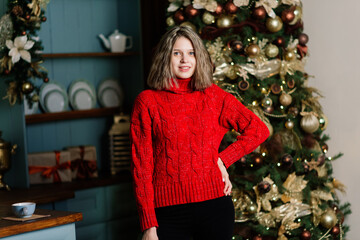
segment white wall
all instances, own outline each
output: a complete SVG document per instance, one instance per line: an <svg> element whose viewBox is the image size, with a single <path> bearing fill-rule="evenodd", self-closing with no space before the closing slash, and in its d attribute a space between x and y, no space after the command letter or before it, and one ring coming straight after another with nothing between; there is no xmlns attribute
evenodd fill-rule
<svg viewBox="0 0 360 240"><path fill-rule="evenodd" d="M360 23L358 16L360 15L360 0L303 0L303 10L304 32L308 34L310 39L308 44L310 56L305 70L311 75L316 76L309 81L309 85L313 86L319 89L325 96L321 101L325 115L329 118L329 123L326 133L330 136L328 157L341 152L345 155L333 163L334 171L334 176L347 186L347 195L340 195L343 201L349 201L352 205L353 214L347 219L347 223L350 224L351 230L347 238L352 240L359 239L360 225L360 131Z"/></svg>

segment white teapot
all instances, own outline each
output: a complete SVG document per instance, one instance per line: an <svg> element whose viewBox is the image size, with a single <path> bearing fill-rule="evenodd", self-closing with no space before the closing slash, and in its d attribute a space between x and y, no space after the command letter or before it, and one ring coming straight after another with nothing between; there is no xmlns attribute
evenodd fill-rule
<svg viewBox="0 0 360 240"><path fill-rule="evenodd" d="M103 41L103 43L107 49L108 49L112 52L123 52L127 49L133 48L132 47L132 38L131 36L127 36L121 33L116 29L108 38L109 39L105 38L103 34L98 34L99 38ZM127 38L129 40L129 44L130 45L126 46L126 42Z"/></svg>

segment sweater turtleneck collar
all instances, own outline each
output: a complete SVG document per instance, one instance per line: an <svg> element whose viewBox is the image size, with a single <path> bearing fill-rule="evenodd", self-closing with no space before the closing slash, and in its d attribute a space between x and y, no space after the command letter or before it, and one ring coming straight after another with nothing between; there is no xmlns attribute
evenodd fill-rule
<svg viewBox="0 0 360 240"><path fill-rule="evenodd" d="M184 79L176 79L178 83L178 87L177 88L174 82L176 80L173 80L173 86L168 89L170 91L176 93L189 93L194 91L191 85L191 78L188 78Z"/></svg>

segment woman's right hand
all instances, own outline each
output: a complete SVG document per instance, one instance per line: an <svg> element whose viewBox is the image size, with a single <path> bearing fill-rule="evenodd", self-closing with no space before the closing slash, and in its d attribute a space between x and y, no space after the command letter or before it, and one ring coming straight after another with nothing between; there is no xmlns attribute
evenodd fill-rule
<svg viewBox="0 0 360 240"><path fill-rule="evenodd" d="M152 227L150 228L145 230L143 234L142 240L158 240L157 231L156 232L156 227Z"/></svg>

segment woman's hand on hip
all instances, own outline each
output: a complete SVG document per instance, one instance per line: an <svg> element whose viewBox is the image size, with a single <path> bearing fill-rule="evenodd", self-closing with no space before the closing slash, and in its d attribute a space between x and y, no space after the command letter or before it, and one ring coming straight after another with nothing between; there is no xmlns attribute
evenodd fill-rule
<svg viewBox="0 0 360 240"><path fill-rule="evenodd" d="M150 228L145 230L142 237L142 240L158 240L157 231L156 232L156 227L152 227Z"/></svg>
<svg viewBox="0 0 360 240"><path fill-rule="evenodd" d="M231 194L232 186L231 181L230 183L229 175L224 164L220 158L218 158L218 166L221 172L223 182L225 183L224 192L225 195L227 196Z"/></svg>

